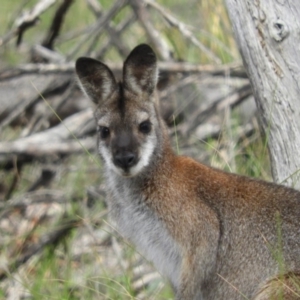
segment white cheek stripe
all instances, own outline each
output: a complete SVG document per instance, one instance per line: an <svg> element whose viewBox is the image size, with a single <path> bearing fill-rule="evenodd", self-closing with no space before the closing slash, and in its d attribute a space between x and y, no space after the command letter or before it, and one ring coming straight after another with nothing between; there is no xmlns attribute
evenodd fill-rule
<svg viewBox="0 0 300 300"><path fill-rule="evenodd" d="M151 135L153 136L149 136L147 142L141 147L140 152L141 153L140 158L137 164L130 169L130 176L134 176L141 172L143 168L147 167L150 161L152 155L156 146L157 142L156 135ZM108 168L113 171L119 175L123 176L123 171L122 169L115 166L111 152L104 146L99 143L99 149L98 149L104 160Z"/></svg>
<svg viewBox="0 0 300 300"><path fill-rule="evenodd" d="M141 156L139 161L136 165L131 168L130 173L133 176L137 175L140 171L147 166L148 166L151 157L153 153L157 143L155 136L151 136L147 141L141 148L140 150Z"/></svg>
<svg viewBox="0 0 300 300"><path fill-rule="evenodd" d="M114 165L112 155L111 153L106 147L102 146L99 143L99 152L102 156L108 168L116 173L120 175L122 175L122 170L118 168Z"/></svg>

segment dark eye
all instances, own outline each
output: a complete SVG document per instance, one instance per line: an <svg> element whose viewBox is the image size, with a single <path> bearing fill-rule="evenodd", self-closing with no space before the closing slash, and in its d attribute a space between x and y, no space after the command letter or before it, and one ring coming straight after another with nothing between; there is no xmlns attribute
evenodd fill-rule
<svg viewBox="0 0 300 300"><path fill-rule="evenodd" d="M151 122L147 120L148 121L145 121L141 123L140 122L139 128L140 132L142 132L144 134L148 134L151 130Z"/></svg>
<svg viewBox="0 0 300 300"><path fill-rule="evenodd" d="M99 125L99 129L100 137L103 139L105 139L109 136L110 132L108 127L100 126Z"/></svg>

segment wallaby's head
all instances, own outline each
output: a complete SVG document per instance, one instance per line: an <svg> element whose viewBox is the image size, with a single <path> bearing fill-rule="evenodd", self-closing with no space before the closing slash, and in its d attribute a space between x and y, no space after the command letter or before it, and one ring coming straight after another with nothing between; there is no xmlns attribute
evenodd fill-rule
<svg viewBox="0 0 300 300"><path fill-rule="evenodd" d="M82 90L98 105L95 114L97 122L98 132L98 149L108 168L120 175L126 177L132 177L144 171L152 162L154 156L158 155L158 145L161 143L163 126L156 108L156 101L155 90L157 82L158 74L155 52L148 45L142 44L133 49L125 61L123 69L123 79L122 83L118 83L110 69L104 64L94 59L82 57L77 60L76 65L76 70Z"/></svg>

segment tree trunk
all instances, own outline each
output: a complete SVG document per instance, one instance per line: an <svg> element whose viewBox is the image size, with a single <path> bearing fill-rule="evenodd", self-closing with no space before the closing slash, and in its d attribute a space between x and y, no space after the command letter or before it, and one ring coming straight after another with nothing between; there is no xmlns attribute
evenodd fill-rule
<svg viewBox="0 0 300 300"><path fill-rule="evenodd" d="M300 93L300 55L299 51L300 39L300 1L292 0L257 0L253 1L235 0L225 0L237 42L251 82L259 113L262 127L268 142L274 181L300 189L300 103L299 99Z"/></svg>

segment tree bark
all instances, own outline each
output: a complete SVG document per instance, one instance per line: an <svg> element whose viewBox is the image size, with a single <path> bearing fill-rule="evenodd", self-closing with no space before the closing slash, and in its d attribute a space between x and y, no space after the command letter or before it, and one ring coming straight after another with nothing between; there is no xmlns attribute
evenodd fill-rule
<svg viewBox="0 0 300 300"><path fill-rule="evenodd" d="M226 0L227 9L232 23L234 32L243 60L246 69L251 82L259 113L262 127L267 139L272 167L273 180L300 189L300 104L299 100L300 90L300 57L299 53L300 37L300 1L290 0L262 0L248 1Z"/></svg>

